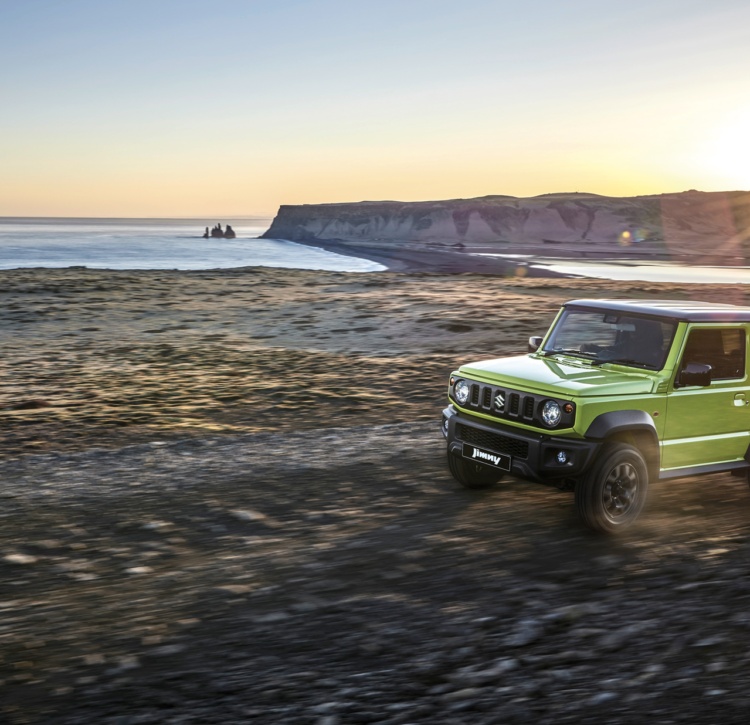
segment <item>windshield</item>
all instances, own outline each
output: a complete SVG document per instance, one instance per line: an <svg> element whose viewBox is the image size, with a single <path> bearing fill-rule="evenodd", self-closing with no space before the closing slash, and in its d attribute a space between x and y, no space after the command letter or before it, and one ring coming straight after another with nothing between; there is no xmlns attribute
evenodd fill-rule
<svg viewBox="0 0 750 725"><path fill-rule="evenodd" d="M677 325L672 321L607 311L566 309L553 330L542 350L547 355L566 354L588 359L597 364L611 362L653 369L662 369Z"/></svg>

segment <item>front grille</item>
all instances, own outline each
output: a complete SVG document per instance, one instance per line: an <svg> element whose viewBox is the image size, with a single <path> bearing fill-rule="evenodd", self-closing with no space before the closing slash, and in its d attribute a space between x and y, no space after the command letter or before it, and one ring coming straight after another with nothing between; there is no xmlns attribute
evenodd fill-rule
<svg viewBox="0 0 750 725"><path fill-rule="evenodd" d="M537 407L537 402L543 399L530 394L525 394L485 384L471 383L469 398L465 407L490 414L498 418L521 420L528 423L539 425L539 421L535 421L535 411Z"/></svg>
<svg viewBox="0 0 750 725"><path fill-rule="evenodd" d="M528 442L497 433L489 432L462 424L457 425L457 432L459 439L465 442L500 453L505 453L517 458L528 459L529 446Z"/></svg>
<svg viewBox="0 0 750 725"><path fill-rule="evenodd" d="M557 399L538 394L524 392L488 384L467 380L470 390L468 398L463 405L458 406L500 420L520 423L544 430L550 430L544 424L540 417L542 406L546 400ZM556 428L564 428L573 427L575 420L575 408L571 405L568 412L563 412L561 423ZM562 399L558 399L562 404L568 402Z"/></svg>

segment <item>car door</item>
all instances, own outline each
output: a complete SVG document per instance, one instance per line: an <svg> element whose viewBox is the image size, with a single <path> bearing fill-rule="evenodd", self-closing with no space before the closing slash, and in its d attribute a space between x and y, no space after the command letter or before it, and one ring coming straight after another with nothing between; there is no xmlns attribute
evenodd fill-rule
<svg viewBox="0 0 750 725"><path fill-rule="evenodd" d="M747 352L747 337L745 328L741 325L690 325L679 362L667 396L666 420L664 438L662 444L662 470L685 468L742 460L750 444L750 386L746 372ZM680 386L680 373L690 362L711 366L711 383L707 386Z"/></svg>

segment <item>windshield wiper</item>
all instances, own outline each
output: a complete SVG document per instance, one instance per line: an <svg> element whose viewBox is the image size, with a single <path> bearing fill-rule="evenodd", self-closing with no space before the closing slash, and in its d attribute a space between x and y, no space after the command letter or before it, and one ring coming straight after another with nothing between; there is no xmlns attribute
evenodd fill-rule
<svg viewBox="0 0 750 725"><path fill-rule="evenodd" d="M611 358L607 359L599 360L600 364L607 363L621 364L628 365L633 365L639 367L654 367L640 360L629 358Z"/></svg>
<svg viewBox="0 0 750 725"><path fill-rule="evenodd" d="M584 352L578 349L554 349L556 350L544 351L542 354L546 357L556 355L570 355L590 360L594 363L601 364L602 361L597 357L596 353L588 352Z"/></svg>

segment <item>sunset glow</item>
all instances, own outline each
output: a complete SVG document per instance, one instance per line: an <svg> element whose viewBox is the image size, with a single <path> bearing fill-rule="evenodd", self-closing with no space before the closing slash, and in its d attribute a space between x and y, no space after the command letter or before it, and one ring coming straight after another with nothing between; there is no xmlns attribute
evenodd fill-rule
<svg viewBox="0 0 750 725"><path fill-rule="evenodd" d="M728 179L734 188L750 189L750 105L727 115L717 126L707 141L704 156L705 163L718 177Z"/></svg>
<svg viewBox="0 0 750 725"><path fill-rule="evenodd" d="M564 3L542 0L527 5L495 0L415 0L348 3L343 0L218 1L209 5L176 1L112 3L78 0L70 3L17 3L5 10L0 32L1 90L5 112L0 123L0 215L184 216L274 214L279 205L381 199L419 200L504 194L522 196L573 190L622 196L696 189L710 190L750 189L750 107L737 107L737 99L750 97L745 29L750 26L750 4L736 0L718 0L708 6L665 0L600 4L587 0Z"/></svg>

